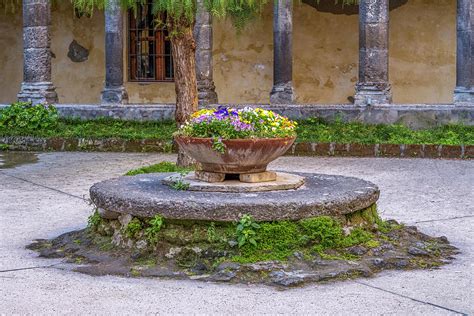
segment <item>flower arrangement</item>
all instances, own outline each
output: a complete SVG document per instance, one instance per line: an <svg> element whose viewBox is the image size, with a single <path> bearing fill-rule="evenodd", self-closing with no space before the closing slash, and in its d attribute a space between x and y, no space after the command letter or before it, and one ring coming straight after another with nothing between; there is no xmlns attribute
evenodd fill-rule
<svg viewBox="0 0 474 316"><path fill-rule="evenodd" d="M216 109L203 109L192 114L191 119L179 128L175 135L204 138L212 138L221 140L234 139L265 138L280 138L295 137L297 123L271 111L266 110L259 108L254 108L246 107L242 109L237 109L221 106Z"/></svg>
<svg viewBox="0 0 474 316"><path fill-rule="evenodd" d="M200 167L204 171L215 173L236 174L264 172L269 163L285 153L295 141L297 124L285 117L264 109L247 107L240 109L230 108L221 106L216 109L203 109L192 114L189 120L182 125L174 135L175 140L182 151L200 163Z"/></svg>

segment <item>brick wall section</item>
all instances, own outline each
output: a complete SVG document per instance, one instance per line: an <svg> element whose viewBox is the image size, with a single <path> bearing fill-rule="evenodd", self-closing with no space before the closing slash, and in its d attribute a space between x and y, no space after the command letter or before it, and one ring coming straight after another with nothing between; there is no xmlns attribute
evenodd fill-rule
<svg viewBox="0 0 474 316"><path fill-rule="evenodd" d="M287 155L302 156L325 156L348 157L388 157L411 158L447 158L470 159L474 158L474 145L428 145L398 144L350 144L328 143L300 142L293 145L291 149L287 152ZM7 137L0 137L0 148L6 147L10 150L39 151L89 151L112 152L175 152L176 148L171 141L150 139L130 140L114 138L98 139L76 138L43 138L24 136L11 136Z"/></svg>

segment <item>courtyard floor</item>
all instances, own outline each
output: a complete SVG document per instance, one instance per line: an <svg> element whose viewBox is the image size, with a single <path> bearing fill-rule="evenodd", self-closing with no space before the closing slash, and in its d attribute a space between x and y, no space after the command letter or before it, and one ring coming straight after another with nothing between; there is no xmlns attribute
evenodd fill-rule
<svg viewBox="0 0 474 316"><path fill-rule="evenodd" d="M384 272L373 278L314 285L281 291L270 287L204 283L193 281L113 277L94 277L70 271L58 260L37 258L37 253L24 249L35 238L51 238L68 231L83 228L92 208L87 202L89 188L93 183L120 175L133 168L165 160L174 161L175 155L107 153L41 153L36 156L19 154L30 163L14 166L9 165L18 155L5 158L0 151L0 314L49 313L100 314L177 313L240 313L370 314L431 315L474 314L474 161L415 159L282 157L270 166L278 170L325 173L359 177L376 183L381 189L379 208L384 219L392 218L410 225L417 225L422 232L437 236L445 235L461 252L453 263L436 270Z"/></svg>

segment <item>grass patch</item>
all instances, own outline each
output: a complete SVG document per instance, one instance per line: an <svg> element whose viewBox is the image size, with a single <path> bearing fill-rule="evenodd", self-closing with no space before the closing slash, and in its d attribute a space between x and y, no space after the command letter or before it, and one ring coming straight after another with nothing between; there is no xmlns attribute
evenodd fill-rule
<svg viewBox="0 0 474 316"><path fill-rule="evenodd" d="M298 121L299 125L297 129L298 141L328 143L332 142L339 143L382 144L416 144L469 145L474 145L474 126L468 126L459 124L451 125L446 125L424 130L412 130L406 126L393 124L387 125L370 125L356 122L346 123L339 121L328 123L317 118L314 118L302 121Z"/></svg>
<svg viewBox="0 0 474 316"><path fill-rule="evenodd" d="M45 129L29 129L18 127L0 127L0 136L26 136L49 137L82 138L107 138L136 139L148 139L171 140L173 132L177 129L173 121L147 121L141 122L116 120L110 119L99 119L87 121L83 121L75 119L60 119L55 126Z"/></svg>
<svg viewBox="0 0 474 316"><path fill-rule="evenodd" d="M164 161L157 164L155 164L128 171L125 175L127 176L131 176L141 174L155 173L174 172L188 172L193 170L190 168L186 168L177 166L175 163L169 162Z"/></svg>
<svg viewBox="0 0 474 316"><path fill-rule="evenodd" d="M414 131L402 125L370 125L356 122L346 123L339 120L328 122L318 118L313 118L298 121L297 133L299 142L338 143L383 144L413 144L474 145L474 126L468 126L460 124L446 125L428 129ZM103 119L84 121L73 119L61 119L52 127L40 129L34 129L17 126L9 127L0 125L0 136L23 136L81 138L117 138L130 140L139 139L172 140L172 135L176 130L176 125L174 121L148 121L140 122Z"/></svg>

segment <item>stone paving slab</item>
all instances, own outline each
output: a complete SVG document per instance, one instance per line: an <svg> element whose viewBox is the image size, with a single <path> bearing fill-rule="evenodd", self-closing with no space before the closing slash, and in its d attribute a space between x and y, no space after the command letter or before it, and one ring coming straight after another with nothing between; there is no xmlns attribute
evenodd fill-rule
<svg viewBox="0 0 474 316"><path fill-rule="evenodd" d="M0 171L0 314L20 313L51 314L93 314L194 313L263 313L357 315L387 314L402 315L455 315L461 313L474 314L472 294L474 245L472 238L474 194L471 187L474 182L474 162L468 161L393 159L313 158L282 157L271 165L272 169L305 172L328 173L359 177L377 183L382 193L379 202L384 218L392 218L412 224L417 222L422 231L432 235L444 235L462 251L454 263L434 271L388 272L372 279L317 285L284 291L258 286L229 285L147 279L133 279L114 277L94 277L53 268L24 269L30 267L57 264L57 260L36 259L36 254L23 248L34 238L51 238L63 232L85 226L90 209L86 202L76 197L86 195L92 183L120 175L143 164L175 159L173 155L73 153L47 153L38 155L39 162ZM8 269L21 269L7 273Z"/></svg>

